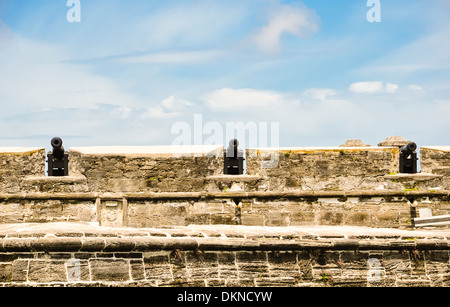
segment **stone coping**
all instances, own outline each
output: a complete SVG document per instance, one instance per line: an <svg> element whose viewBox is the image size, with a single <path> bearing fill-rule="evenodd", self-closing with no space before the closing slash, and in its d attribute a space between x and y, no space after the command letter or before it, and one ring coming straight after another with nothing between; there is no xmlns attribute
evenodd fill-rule
<svg viewBox="0 0 450 307"><path fill-rule="evenodd" d="M342 191L297 191L256 192L229 191L223 192L189 192L133 193L98 193L94 192L88 193L27 193L5 194L0 194L0 200L31 199L56 199L60 200L71 199L95 199L99 198L104 199L119 199L123 198L136 200L155 199L187 199L191 200L202 199L217 199L240 198L246 199L257 198L265 199L278 198L307 198L311 197L318 198L334 198L357 197L427 197L431 196L442 197L446 197L450 196L450 190L413 190L409 191L401 190L364 190Z"/></svg>
<svg viewBox="0 0 450 307"><path fill-rule="evenodd" d="M185 157L223 156L224 146L210 145L193 145L191 146L116 146L82 147L75 147L70 149L71 152L77 152L84 155L103 156L114 156L137 157L171 158Z"/></svg>
<svg viewBox="0 0 450 307"><path fill-rule="evenodd" d="M223 251L244 250L294 250L317 249L346 250L410 250L419 249L450 250L450 230L417 230L383 229L348 226L283 227L235 226L196 226L165 228L144 229L100 227L94 224L80 223L48 223L44 224L22 224L0 225L0 252L83 252L92 251L115 252L142 252L156 250L219 250Z"/></svg>
<svg viewBox="0 0 450 307"><path fill-rule="evenodd" d="M43 183L47 182L58 183L83 183L87 181L86 177L82 175L71 175L67 176L28 176L24 178L24 181L33 184Z"/></svg>
<svg viewBox="0 0 450 307"><path fill-rule="evenodd" d="M213 176L209 176L205 178L208 180L214 181L231 182L253 182L258 181L263 179L263 177L262 176L254 175L217 175Z"/></svg>
<svg viewBox="0 0 450 307"><path fill-rule="evenodd" d="M246 150L251 153L257 152L255 153L270 153L274 152L291 153L305 153L328 152L335 152L339 153L344 152L349 152L372 151L399 151L399 147L380 147L371 146L367 147L291 147L269 148L250 148Z"/></svg>
<svg viewBox="0 0 450 307"><path fill-rule="evenodd" d="M418 181L425 181L443 177L443 175L439 175L427 173L419 173L413 174L401 173L397 173L395 174L385 175L384 178L393 180L404 179L412 179Z"/></svg>
<svg viewBox="0 0 450 307"><path fill-rule="evenodd" d="M5 154L23 154L28 155L41 151L45 151L45 148L37 147L0 147L0 155Z"/></svg>
<svg viewBox="0 0 450 307"><path fill-rule="evenodd" d="M450 146L422 146L421 149L425 149L437 151L443 151L450 152Z"/></svg>

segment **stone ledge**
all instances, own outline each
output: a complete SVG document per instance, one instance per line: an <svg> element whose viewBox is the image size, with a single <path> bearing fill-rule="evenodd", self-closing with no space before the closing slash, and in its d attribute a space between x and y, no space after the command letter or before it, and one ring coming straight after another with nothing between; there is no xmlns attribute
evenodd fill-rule
<svg viewBox="0 0 450 307"><path fill-rule="evenodd" d="M450 146L422 146L421 149L436 151L450 152Z"/></svg>
<svg viewBox="0 0 450 307"><path fill-rule="evenodd" d="M361 227L273 227L217 226L202 226L176 227L169 229L154 229L110 228L80 223L50 223L48 224L17 224L0 226L0 252L84 252L88 251L105 252L142 252L158 250L178 250L263 251L272 250L291 251L321 249L336 250L412 250L416 249L425 250L450 250L450 230L419 230L377 229ZM220 236L210 236L211 232L220 234ZM165 233L165 237L160 236Z"/></svg>
<svg viewBox="0 0 450 307"><path fill-rule="evenodd" d="M88 179L84 176L82 175L78 175L74 176L70 175L68 176L57 176L53 177L45 176L28 176L24 178L24 181L31 184L51 183L86 183Z"/></svg>
<svg viewBox="0 0 450 307"><path fill-rule="evenodd" d="M246 175L217 175L215 176L210 176L205 178L208 180L213 181L232 182L254 182L262 180L263 178L262 176Z"/></svg>
<svg viewBox="0 0 450 307"><path fill-rule="evenodd" d="M191 146L113 146L91 147L75 147L70 149L71 153L75 152L83 155L103 157L122 157L139 158L143 157L152 158L169 158L192 157L211 157L216 156L218 157L223 155L224 145L210 145L209 146L203 145L193 145Z"/></svg>
<svg viewBox="0 0 450 307"><path fill-rule="evenodd" d="M411 179L417 181L426 181L444 177L442 176L444 175L440 175L425 173L419 173L415 174L401 174L385 175L384 178L392 180L409 180Z"/></svg>
<svg viewBox="0 0 450 307"><path fill-rule="evenodd" d="M238 191L214 192L188 192L134 193L62 193L28 193L6 194L0 194L0 200L6 200L31 199L40 200L44 199L61 200L94 200L98 198L103 199L120 199L124 198L132 200L138 200L155 199L159 200L180 199L192 200L201 199L219 199L240 198L244 199L259 198L263 199L280 198L301 198L305 197L324 198L366 197L406 197L410 196L414 197L427 196L450 196L450 190L394 190L385 190L333 191L294 191L266 192L244 192Z"/></svg>
<svg viewBox="0 0 450 307"><path fill-rule="evenodd" d="M255 156L270 153L276 152L283 153L289 153L312 154L320 152L329 152L340 153L344 151L355 153L363 151L377 151L381 152L385 151L394 152L399 152L398 147L390 147L388 146L384 147L380 147L371 146L367 147L291 147L269 148L247 148L248 155L253 155Z"/></svg>
<svg viewBox="0 0 450 307"><path fill-rule="evenodd" d="M0 147L0 155L30 155L34 153L36 153L40 151L44 151L45 153L45 148L37 147Z"/></svg>

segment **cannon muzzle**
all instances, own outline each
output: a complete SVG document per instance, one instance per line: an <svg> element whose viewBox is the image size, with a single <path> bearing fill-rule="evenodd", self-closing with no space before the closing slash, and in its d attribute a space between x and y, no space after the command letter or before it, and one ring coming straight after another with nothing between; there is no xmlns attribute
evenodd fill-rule
<svg viewBox="0 0 450 307"><path fill-rule="evenodd" d="M417 148L417 144L413 142L410 143L400 148L400 151L405 154L410 154L414 152Z"/></svg>
<svg viewBox="0 0 450 307"><path fill-rule="evenodd" d="M57 137L56 137L51 140L51 145L53 149L53 157L58 160L62 160L64 156L65 151L63 146L63 142L61 138Z"/></svg>
<svg viewBox="0 0 450 307"><path fill-rule="evenodd" d="M418 161L416 149L417 149L417 144L413 142L410 143L400 148L400 164L399 162L400 169L400 173L406 173L413 174L417 173L417 161Z"/></svg>
<svg viewBox="0 0 450 307"><path fill-rule="evenodd" d="M232 139L229 143L229 147L225 150L224 155L224 174L229 175L242 175L244 170L243 163L244 159L244 155L243 151L238 149L239 145L239 141L236 139Z"/></svg>
<svg viewBox="0 0 450 307"><path fill-rule="evenodd" d="M69 153L64 150L62 138L56 137L51 140L52 151L49 151L47 155L48 159L48 176L68 176L69 172Z"/></svg>

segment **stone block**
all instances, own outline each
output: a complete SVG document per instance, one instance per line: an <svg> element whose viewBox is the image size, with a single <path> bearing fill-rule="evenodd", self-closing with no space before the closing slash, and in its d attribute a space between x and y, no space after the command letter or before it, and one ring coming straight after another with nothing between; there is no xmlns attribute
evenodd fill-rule
<svg viewBox="0 0 450 307"><path fill-rule="evenodd" d="M89 262L91 274L92 281L128 281L131 279L130 272L130 265L129 260L121 259L90 259Z"/></svg>
<svg viewBox="0 0 450 307"><path fill-rule="evenodd" d="M194 279L219 279L219 265L217 256L217 252L205 252L197 250L196 251L188 252L186 254L186 265L189 274L189 278Z"/></svg>
<svg viewBox="0 0 450 307"><path fill-rule="evenodd" d="M7 283L11 282L12 276L12 264L10 263L0 263L0 283Z"/></svg>
<svg viewBox="0 0 450 307"><path fill-rule="evenodd" d="M219 253L218 254L218 261L219 267L218 265L220 279L221 278L223 278L229 280L234 280L238 278L238 272L236 264L236 256L235 252L221 252Z"/></svg>
<svg viewBox="0 0 450 307"><path fill-rule="evenodd" d="M29 260L17 260L13 262L12 270L12 274L11 281L14 282L27 282L28 269L29 265Z"/></svg>
<svg viewBox="0 0 450 307"><path fill-rule="evenodd" d="M145 276L147 280L156 281L158 282L163 281L173 281L173 276L171 271L171 267L169 261L169 253L165 252L166 253L157 252L148 253L144 254L144 262Z"/></svg>
<svg viewBox="0 0 450 307"><path fill-rule="evenodd" d="M135 259L131 260L130 259L131 279L135 281L140 281L145 280L145 268L144 263L142 259L138 259L134 260Z"/></svg>
<svg viewBox="0 0 450 307"><path fill-rule="evenodd" d="M44 260L30 260L29 264L28 279L31 282L42 283L63 282L67 282L67 274L66 270L65 261L61 261L51 260L52 261Z"/></svg>
<svg viewBox="0 0 450 307"><path fill-rule="evenodd" d="M236 252L236 258L238 269L238 274L240 279L254 279L266 277L269 277L269 268L267 258L267 253L263 252Z"/></svg>

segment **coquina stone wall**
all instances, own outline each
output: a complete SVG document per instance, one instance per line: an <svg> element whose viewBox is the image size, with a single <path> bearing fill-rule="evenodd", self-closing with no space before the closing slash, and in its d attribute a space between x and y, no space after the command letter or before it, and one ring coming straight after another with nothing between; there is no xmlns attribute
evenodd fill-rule
<svg viewBox="0 0 450 307"><path fill-rule="evenodd" d="M448 215L450 208L449 164L449 147L422 147L421 152L421 174L398 174L399 147L352 147L307 149L247 150L247 174L239 176L223 176L223 146L184 148L175 155L172 148L153 147L139 148L75 148L70 150L70 172L68 177L45 177L45 148L0 148L0 286L192 286L201 287L270 286L296 287L313 286L450 286L449 239L448 227L420 230L412 227L411 220L421 208L431 209L434 215Z"/></svg>
<svg viewBox="0 0 450 307"><path fill-rule="evenodd" d="M422 172L417 174L399 174L399 147L284 148L275 150L247 149L247 174L239 176L223 176L223 146L188 147L175 150L171 147L111 147L71 148L70 153L70 172L68 177L45 177L45 152L44 148L24 149L1 148L0 195L0 223L43 222L97 222L104 226L121 227L147 227L201 225L297 226L308 225L352 225L376 227L410 227L415 212L422 208L432 209L434 215L448 215L450 205L449 190L449 147L422 147L421 152Z"/></svg>
<svg viewBox="0 0 450 307"><path fill-rule="evenodd" d="M340 147L338 148L297 148L265 149L247 149L247 174L260 174L264 179L259 187L270 191L285 190L339 190L364 189L373 190L377 185L379 177L393 173L399 173L399 147Z"/></svg>
<svg viewBox="0 0 450 307"><path fill-rule="evenodd" d="M446 189L450 189L450 146L437 146L433 147L422 147L420 150L421 158L421 162L422 172L438 175L442 176L443 185Z"/></svg>
<svg viewBox="0 0 450 307"><path fill-rule="evenodd" d="M99 227L83 224L58 223L54 224L29 224L0 226L0 286L80 286L223 287L327 287L331 286L372 287L450 286L449 237L448 231L414 231L384 230L355 227L339 228L298 228L294 227L278 228L225 226L160 228L156 229L124 229Z"/></svg>
<svg viewBox="0 0 450 307"><path fill-rule="evenodd" d="M204 191L207 187L206 177L223 173L223 146L167 146L163 147L126 147L76 148L71 149L71 174L85 177L88 189L92 192L159 192Z"/></svg>
<svg viewBox="0 0 450 307"><path fill-rule="evenodd" d="M27 190L23 188L23 179L29 176L41 176L45 175L45 148L0 148L0 189L1 193L13 193L24 192Z"/></svg>

